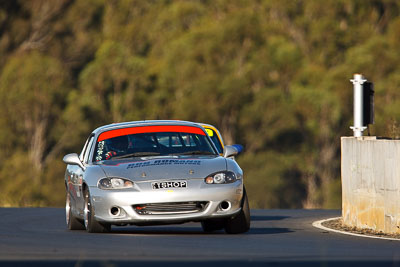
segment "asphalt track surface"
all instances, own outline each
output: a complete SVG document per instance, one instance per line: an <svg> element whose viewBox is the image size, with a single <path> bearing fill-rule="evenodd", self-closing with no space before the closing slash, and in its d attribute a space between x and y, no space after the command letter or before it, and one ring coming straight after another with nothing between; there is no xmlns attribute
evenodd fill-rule
<svg viewBox="0 0 400 267"><path fill-rule="evenodd" d="M166 266L290 266L400 266L400 241L381 240L350 236L325 231L312 227L312 221L340 216L340 211L336 210L252 210L252 223L250 232L240 235L229 235L221 231L211 234L204 233L199 223L191 223L179 225L138 227L112 227L112 233L104 234L90 234L85 231L67 231L65 224L64 210L59 208L0 208L0 266Z"/></svg>

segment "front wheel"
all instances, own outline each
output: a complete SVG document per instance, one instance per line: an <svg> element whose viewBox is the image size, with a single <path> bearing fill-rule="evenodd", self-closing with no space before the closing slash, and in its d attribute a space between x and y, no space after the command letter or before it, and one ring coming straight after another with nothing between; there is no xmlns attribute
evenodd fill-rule
<svg viewBox="0 0 400 267"><path fill-rule="evenodd" d="M250 228L250 211L249 207L248 200L245 188L244 187L244 192L241 205L242 207L241 211L234 217L232 218L227 219L225 223L225 229L226 233L231 234L238 234L247 232Z"/></svg>
<svg viewBox="0 0 400 267"><path fill-rule="evenodd" d="M87 232L92 233L105 233L110 232L111 228L111 225L107 224L103 224L97 221L94 217L94 211L93 207L91 203L90 195L88 190L85 190L84 194L85 198L84 215L84 224L87 231Z"/></svg>
<svg viewBox="0 0 400 267"><path fill-rule="evenodd" d="M66 223L69 230L85 230L85 228L82 222L77 217L76 218L72 212L71 196L67 190L66 195L66 204L65 208L66 214Z"/></svg>

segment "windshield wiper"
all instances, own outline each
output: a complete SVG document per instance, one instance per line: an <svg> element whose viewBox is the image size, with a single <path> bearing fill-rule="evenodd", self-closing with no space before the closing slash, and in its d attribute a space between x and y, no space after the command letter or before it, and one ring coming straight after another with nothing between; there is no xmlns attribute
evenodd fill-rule
<svg viewBox="0 0 400 267"><path fill-rule="evenodd" d="M214 155L216 154L209 151L203 151L197 150L195 151L190 151L179 153L175 153L172 155Z"/></svg>
<svg viewBox="0 0 400 267"><path fill-rule="evenodd" d="M119 159L133 157L150 156L156 156L161 154L158 152L134 152L136 153L132 153L119 156L111 158L114 159Z"/></svg>

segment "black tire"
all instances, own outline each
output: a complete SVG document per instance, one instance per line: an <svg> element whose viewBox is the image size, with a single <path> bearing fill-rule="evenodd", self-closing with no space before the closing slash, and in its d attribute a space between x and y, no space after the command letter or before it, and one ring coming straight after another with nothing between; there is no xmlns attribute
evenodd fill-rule
<svg viewBox="0 0 400 267"><path fill-rule="evenodd" d="M91 202L90 194L88 190L85 190L84 193L85 204L84 209L84 224L87 231L87 232L92 233L106 233L110 232L111 228L111 225L98 222L95 218L94 215L94 210L92 205Z"/></svg>
<svg viewBox="0 0 400 267"><path fill-rule="evenodd" d="M202 228L204 232L208 232L208 233L224 229L224 221L222 220L205 220L207 221L202 221L201 224Z"/></svg>
<svg viewBox="0 0 400 267"><path fill-rule="evenodd" d="M226 233L231 234L238 234L247 232L250 228L250 210L248 202L248 200L245 188L244 187L244 192L241 204L242 208L241 210L235 217L227 219L225 223L225 229Z"/></svg>
<svg viewBox="0 0 400 267"><path fill-rule="evenodd" d="M71 197L68 191L67 190L66 197L66 208L65 206L66 212L66 220L67 228L70 230L85 230L85 228L82 221L80 220L76 217L74 215L72 212L71 205Z"/></svg>

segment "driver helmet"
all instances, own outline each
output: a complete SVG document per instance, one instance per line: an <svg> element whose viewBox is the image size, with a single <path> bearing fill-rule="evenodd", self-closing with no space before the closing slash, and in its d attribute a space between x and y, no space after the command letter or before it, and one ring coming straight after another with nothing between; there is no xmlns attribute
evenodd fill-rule
<svg viewBox="0 0 400 267"><path fill-rule="evenodd" d="M129 143L128 136L124 135L122 136L120 136L109 139L109 143L108 145L110 150L117 152L127 151Z"/></svg>

